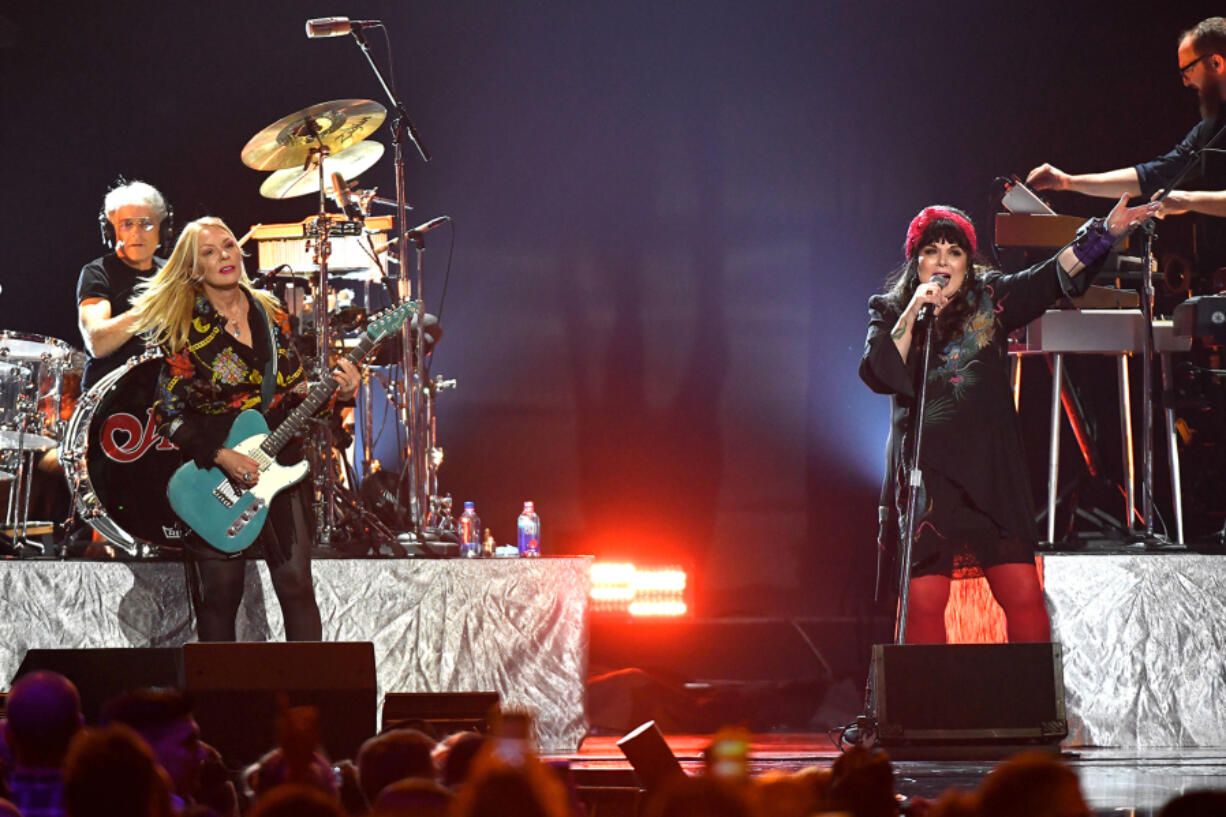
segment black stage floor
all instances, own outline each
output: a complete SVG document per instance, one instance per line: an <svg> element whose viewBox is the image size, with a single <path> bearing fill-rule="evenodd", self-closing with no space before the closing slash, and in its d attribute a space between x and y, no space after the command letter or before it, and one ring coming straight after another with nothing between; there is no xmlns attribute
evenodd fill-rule
<svg viewBox="0 0 1226 817"><path fill-rule="evenodd" d="M1082 748L1064 751L1064 759L1078 773L1087 802L1096 815L1131 815L1149 817L1175 796L1196 789L1213 788L1226 789L1226 748L1142 749ZM993 761L893 761L897 793L910 797L920 796L934 800L949 788L974 789L993 766ZM751 748L752 768L757 773L771 769L791 771L814 765L829 765L838 753L825 734L770 734L757 736ZM635 787L634 773L616 746L617 737L588 737L576 754L550 756L567 759L581 788L610 791ZM666 735L670 747L689 773L698 771L702 751L711 738L703 735Z"/></svg>

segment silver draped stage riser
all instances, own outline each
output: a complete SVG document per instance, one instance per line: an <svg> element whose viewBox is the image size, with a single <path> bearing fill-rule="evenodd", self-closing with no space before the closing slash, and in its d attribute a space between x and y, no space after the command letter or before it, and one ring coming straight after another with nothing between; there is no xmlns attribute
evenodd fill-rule
<svg viewBox="0 0 1226 817"><path fill-rule="evenodd" d="M583 698L587 667L590 557L522 560L398 560L322 559L313 562L314 584L323 619L325 641L372 641L375 652L379 702L387 692L499 691L505 705L534 712L538 742L543 752L574 752L588 730ZM194 638L182 563L127 562L0 562L0 682L7 687L28 648L176 647ZM238 622L238 637L248 642L284 639L280 610L264 562L247 562L246 588Z"/></svg>
<svg viewBox="0 0 1226 817"><path fill-rule="evenodd" d="M1136 747L1226 747L1226 557L1183 553L1129 555L1049 555L1044 558L1045 590L1053 624L1053 638L1063 645L1066 704L1070 730L1069 745Z"/></svg>

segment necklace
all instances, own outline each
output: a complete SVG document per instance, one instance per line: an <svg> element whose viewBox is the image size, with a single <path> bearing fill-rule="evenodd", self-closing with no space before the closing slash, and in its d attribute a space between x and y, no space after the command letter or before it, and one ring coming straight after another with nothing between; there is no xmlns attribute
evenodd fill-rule
<svg viewBox="0 0 1226 817"><path fill-rule="evenodd" d="M237 318L224 312L214 304L214 310L224 319L224 329L235 337L241 339L242 333L240 322L246 314L247 309L247 305L244 299L240 306L240 313Z"/></svg>

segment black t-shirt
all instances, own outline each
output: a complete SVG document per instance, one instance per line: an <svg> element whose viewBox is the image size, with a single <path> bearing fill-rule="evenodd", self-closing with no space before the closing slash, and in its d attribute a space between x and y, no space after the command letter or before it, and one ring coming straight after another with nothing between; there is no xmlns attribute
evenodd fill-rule
<svg viewBox="0 0 1226 817"><path fill-rule="evenodd" d="M1180 143L1163 155L1135 166L1141 191L1140 200L1148 200L1158 190L1168 187L1192 157L1206 145L1226 124L1226 110L1211 121L1203 120L1195 125ZM1226 219L1198 213L1194 215L1196 246L1195 270L1197 274L1193 283L1193 294L1203 294L1210 291L1213 272L1226 265ZM1220 144L1203 153L1201 159L1179 188L1191 190L1220 190L1226 187L1226 144Z"/></svg>
<svg viewBox="0 0 1226 817"><path fill-rule="evenodd" d="M113 252L92 261L83 267L80 274L77 289L78 306L86 299L101 298L110 301L112 318L130 310L135 285L147 275L151 275L165 264L165 259L154 257L154 269L147 271L136 270L125 263ZM101 358L88 357L82 381L82 389L89 389L108 373L117 368L133 356L144 353L146 346L141 336L134 336L113 352Z"/></svg>

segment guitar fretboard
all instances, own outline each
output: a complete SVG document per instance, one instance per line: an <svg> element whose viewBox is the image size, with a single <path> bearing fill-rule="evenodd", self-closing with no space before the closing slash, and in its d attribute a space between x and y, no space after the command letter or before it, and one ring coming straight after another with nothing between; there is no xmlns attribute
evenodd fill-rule
<svg viewBox="0 0 1226 817"><path fill-rule="evenodd" d="M270 459L275 458L280 451L294 436L298 431L334 393L338 385L329 372L326 379L315 386L308 395L266 439L261 443L260 448ZM356 366L374 346L374 341L364 332L358 343L345 358Z"/></svg>

